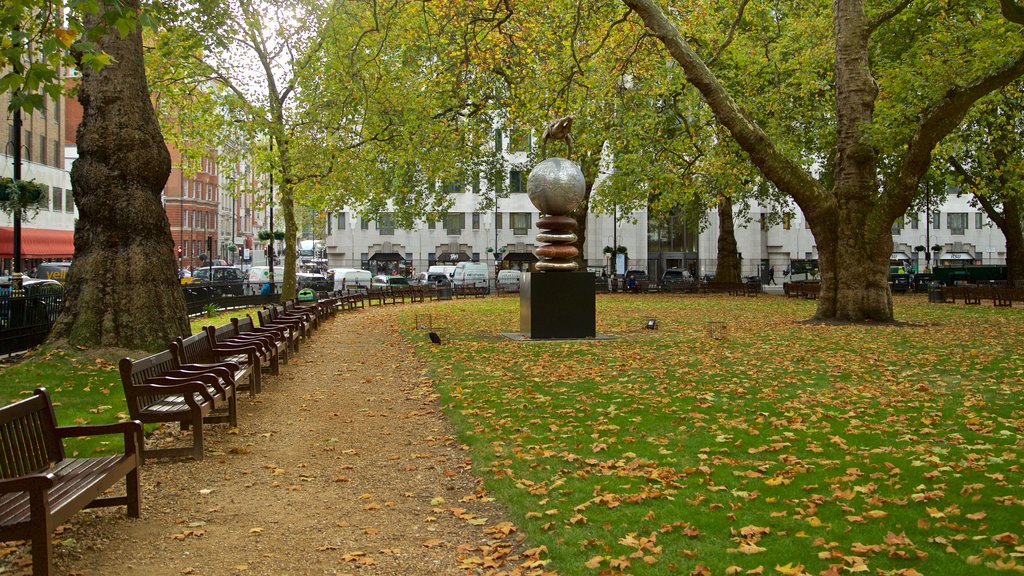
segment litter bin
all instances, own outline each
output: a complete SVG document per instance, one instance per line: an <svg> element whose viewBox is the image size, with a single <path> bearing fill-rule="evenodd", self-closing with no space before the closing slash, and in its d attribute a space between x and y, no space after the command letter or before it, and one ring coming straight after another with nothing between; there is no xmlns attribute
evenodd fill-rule
<svg viewBox="0 0 1024 576"><path fill-rule="evenodd" d="M928 303L944 303L944 298L942 292L942 284L935 282L933 282L928 284Z"/></svg>
<svg viewBox="0 0 1024 576"><path fill-rule="evenodd" d="M437 288L437 300L451 300L453 296L453 289L450 284L448 285L439 285Z"/></svg>

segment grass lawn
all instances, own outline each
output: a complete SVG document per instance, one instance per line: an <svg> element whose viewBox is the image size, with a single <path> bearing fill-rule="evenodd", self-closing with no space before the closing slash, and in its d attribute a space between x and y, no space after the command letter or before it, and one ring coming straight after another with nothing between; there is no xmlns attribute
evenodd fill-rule
<svg viewBox="0 0 1024 576"><path fill-rule="evenodd" d="M122 356L140 357L145 354L114 350L88 353L72 348L44 348L33 351L23 360L0 369L0 403L12 402L29 396L36 388L46 387L54 403L59 425L98 424L128 420L129 416L118 372L117 364ZM88 455L122 451L124 439L119 434L94 438L68 439L66 443L72 455ZM207 325L222 325L228 323L231 317L244 316L247 312L255 314L254 309L219 312L213 316L193 318L191 323L193 334Z"/></svg>
<svg viewBox="0 0 1024 576"><path fill-rule="evenodd" d="M896 297L896 312L903 326L848 326L807 324L816 303L782 298L613 295L598 297L598 333L618 336L616 340L585 342L512 342L498 333L519 331L517 298L470 299L430 308L433 325L447 328L447 345L431 345L408 311L403 324L430 364L442 398L492 496L505 503L535 546L546 546L547 567L563 574L808 574L956 575L1024 571L1024 310L928 304L923 296ZM708 322L725 322L725 338L709 338ZM658 330L642 329L649 317L658 318Z"/></svg>

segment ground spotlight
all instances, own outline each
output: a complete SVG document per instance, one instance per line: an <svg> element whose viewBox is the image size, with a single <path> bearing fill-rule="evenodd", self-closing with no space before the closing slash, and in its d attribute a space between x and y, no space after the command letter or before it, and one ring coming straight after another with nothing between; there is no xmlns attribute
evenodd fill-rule
<svg viewBox="0 0 1024 576"><path fill-rule="evenodd" d="M650 318L649 320L648 318L646 325L646 329L654 330L657 329L657 320L654 318Z"/></svg>

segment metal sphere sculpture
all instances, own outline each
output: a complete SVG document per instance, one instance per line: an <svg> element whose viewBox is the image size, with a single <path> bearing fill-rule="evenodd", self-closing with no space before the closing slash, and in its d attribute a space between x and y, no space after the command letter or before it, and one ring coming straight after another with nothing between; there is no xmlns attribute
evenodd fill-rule
<svg viewBox="0 0 1024 576"><path fill-rule="evenodd" d="M527 182L527 193L531 201L543 215L536 224L542 231L536 238L542 245L533 252L540 259L535 268L539 271L575 271L578 267L575 259L579 253L574 244L578 238L575 232L577 225L576 220L568 215L579 207L585 197L585 178L579 166L566 158L553 157L544 159L529 174ZM546 150L546 142L548 138L565 139L571 151L571 139L568 133L572 118L568 117L553 122L546 128L542 142L542 150ZM562 129L558 135L552 126Z"/></svg>

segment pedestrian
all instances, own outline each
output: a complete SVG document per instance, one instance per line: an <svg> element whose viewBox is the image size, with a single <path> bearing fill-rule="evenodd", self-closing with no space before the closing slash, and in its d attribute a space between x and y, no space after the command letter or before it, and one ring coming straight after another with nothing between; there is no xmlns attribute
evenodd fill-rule
<svg viewBox="0 0 1024 576"><path fill-rule="evenodd" d="M768 274L768 284L773 285L775 285L774 277L775 275L775 270L773 265L769 267Z"/></svg>

